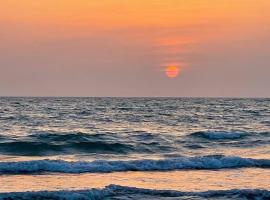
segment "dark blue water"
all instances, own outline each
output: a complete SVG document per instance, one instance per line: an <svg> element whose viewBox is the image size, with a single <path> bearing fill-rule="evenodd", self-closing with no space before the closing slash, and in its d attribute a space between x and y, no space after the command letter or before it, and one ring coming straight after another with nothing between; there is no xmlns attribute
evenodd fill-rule
<svg viewBox="0 0 270 200"><path fill-rule="evenodd" d="M188 98L38 98L0 97L0 174L17 174L47 172L53 172L70 173L130 171L152 171L193 169L192 170L204 169L208 170L238 168L270 168L270 99L226 99ZM178 195L178 199L190 199L191 194L187 194L185 198ZM208 197L204 195L196 195L203 199ZM251 195L257 195L259 191L253 192ZM240 190L239 195L245 192Z"/></svg>

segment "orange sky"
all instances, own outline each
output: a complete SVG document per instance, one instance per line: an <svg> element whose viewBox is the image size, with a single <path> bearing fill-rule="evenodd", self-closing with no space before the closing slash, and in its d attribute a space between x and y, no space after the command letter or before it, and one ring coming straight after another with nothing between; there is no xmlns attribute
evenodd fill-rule
<svg viewBox="0 0 270 200"><path fill-rule="evenodd" d="M35 95L86 96L269 96L269 91L263 86L270 83L265 75L270 73L268 61L270 25L270 1L266 0L166 0L138 0L134 1L122 0L18 0L0 1L0 71L0 95ZM164 69L173 63L183 68L178 78L173 80L168 79L164 74Z"/></svg>

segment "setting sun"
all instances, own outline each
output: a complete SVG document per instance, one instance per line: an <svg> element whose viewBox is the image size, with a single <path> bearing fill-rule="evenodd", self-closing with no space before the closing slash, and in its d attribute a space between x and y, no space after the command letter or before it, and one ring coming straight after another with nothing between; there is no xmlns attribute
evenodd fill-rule
<svg viewBox="0 0 270 200"><path fill-rule="evenodd" d="M179 68L176 66L167 66L165 71L167 76L167 77L172 78L174 78L178 76L180 72Z"/></svg>

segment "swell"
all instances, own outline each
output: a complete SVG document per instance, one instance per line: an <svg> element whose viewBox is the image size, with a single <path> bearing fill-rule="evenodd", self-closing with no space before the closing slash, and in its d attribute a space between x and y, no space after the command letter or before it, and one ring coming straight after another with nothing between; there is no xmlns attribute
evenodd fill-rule
<svg viewBox="0 0 270 200"><path fill-rule="evenodd" d="M199 132L194 132L186 136L183 142L185 143L184 147L192 149L205 148L212 148L225 147L246 148L252 148L260 146L269 145L270 143L270 132L245 132L225 131L197 131Z"/></svg>
<svg viewBox="0 0 270 200"><path fill-rule="evenodd" d="M4 154L11 155L17 155L36 156L51 155L64 154L68 154L76 152L89 153L126 153L132 150L131 145L122 144L117 142L90 141L81 142L77 142L62 144L54 144L41 142L27 141L11 141L13 142L0 143L0 152Z"/></svg>
<svg viewBox="0 0 270 200"><path fill-rule="evenodd" d="M76 133L39 133L17 138L10 138L6 136L0 136L0 153L8 155L35 156L41 156L65 154L84 153L114 154L142 153L165 152L169 152L174 148L164 142L158 135L147 134L144 132L127 135L112 133L104 133L88 134L80 132Z"/></svg>
<svg viewBox="0 0 270 200"><path fill-rule="evenodd" d="M182 151L182 147L192 149L213 148L213 142L216 148L218 146L245 147L255 147L261 145L270 144L270 133L268 132L255 133L249 132L236 132L214 131L204 131L196 132L183 136L154 134L145 132L135 132L129 133L103 133L89 134L80 132L68 133L58 133L54 132L46 133L38 133L22 137L14 138L10 138L6 136L0 135L0 153L8 155L35 156L44 156L68 154L92 153L107 154L121 154L144 153L167 153L179 151Z"/></svg>
<svg viewBox="0 0 270 200"><path fill-rule="evenodd" d="M16 199L26 200L37 199L46 199L69 200L78 200L76 199L85 200L97 200L117 198L124 199L123 197L128 197L128 199L142 199L153 198L157 199L167 197L185 197L189 199L195 197L202 199L218 199L219 197L223 198L236 199L252 199L265 200L270 198L270 191L266 190L262 190L256 189L253 190L249 189L242 190L238 189L228 190L213 191L197 192L185 192L169 190L155 190L115 185L110 185L102 189L95 189L97 188L87 190L63 191L50 191L28 192L0 193L0 199L7 199L11 200Z"/></svg>
<svg viewBox="0 0 270 200"><path fill-rule="evenodd" d="M69 162L61 160L36 160L30 161L8 162L0 162L0 174L16 174L33 173L48 172L71 173L88 173L86 172L97 173L102 172L104 173L126 171L167 171L172 170L193 169L195 170L200 169L207 170L218 169L241 168L270 168L270 160L262 159L256 159L236 157L230 157L219 155L210 155L212 156L196 157L180 157L167 159L157 160L151 160L147 159L139 160L131 160L125 161L121 160L115 161L100 160L96 160L91 162L85 162L79 161L73 162Z"/></svg>
<svg viewBox="0 0 270 200"><path fill-rule="evenodd" d="M213 140L234 140L250 138L265 138L270 137L270 133L268 132L257 132L259 133L253 132L237 132L219 131L197 131L199 132L195 132L188 135L190 137L202 139Z"/></svg>
<svg viewBox="0 0 270 200"><path fill-rule="evenodd" d="M132 146L130 145L119 142L113 138L109 135L103 134L87 134L79 132L79 133L60 134L54 133L49 133L35 134L22 138L15 138L11 139L4 137L0 139L0 152L4 154L12 155L16 155L37 156L48 155L67 154L76 152L89 153L127 153L132 150Z"/></svg>

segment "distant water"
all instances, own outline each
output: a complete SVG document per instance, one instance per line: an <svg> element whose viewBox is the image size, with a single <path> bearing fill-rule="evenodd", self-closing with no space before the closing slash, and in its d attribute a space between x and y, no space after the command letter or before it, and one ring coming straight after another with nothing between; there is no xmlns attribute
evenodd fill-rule
<svg viewBox="0 0 270 200"><path fill-rule="evenodd" d="M36 98L0 97L0 185L7 185L1 177L14 177L11 181L16 181L16 175L39 176L46 174L64 174L105 173L125 172L130 177L130 171L142 171L147 175L157 172L181 170L190 170L196 172L200 170L220 170L226 172L233 169L239 171L239 176L234 179L241 179L242 169L249 168L254 171L262 169L269 175L270 161L270 99L227 99L189 98ZM31 192L16 190L6 187L1 190L0 199L10 198L15 199L22 197L26 199L44 198L59 199L69 198L74 199L227 199L270 199L270 176L248 187L241 185L231 189L220 183L220 190L186 191L180 191L170 190L170 180L163 189L151 187L151 189L128 184L126 186L114 185L114 181L108 182L105 188L86 187L76 191L72 187L56 192L57 188L46 187L49 192ZM153 180L161 180L153 174ZM213 182L205 177L204 181ZM28 190L36 191L35 187ZM250 174L246 172L245 177Z"/></svg>

